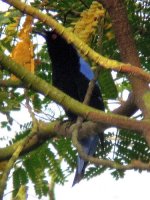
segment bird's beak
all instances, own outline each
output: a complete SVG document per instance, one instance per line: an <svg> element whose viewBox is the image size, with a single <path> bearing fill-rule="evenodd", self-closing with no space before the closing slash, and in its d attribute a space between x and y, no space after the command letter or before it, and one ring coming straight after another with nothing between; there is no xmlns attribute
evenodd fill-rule
<svg viewBox="0 0 150 200"><path fill-rule="evenodd" d="M37 30L33 30L32 32L41 36L44 38L46 37L46 33L45 30L40 30L42 31Z"/></svg>

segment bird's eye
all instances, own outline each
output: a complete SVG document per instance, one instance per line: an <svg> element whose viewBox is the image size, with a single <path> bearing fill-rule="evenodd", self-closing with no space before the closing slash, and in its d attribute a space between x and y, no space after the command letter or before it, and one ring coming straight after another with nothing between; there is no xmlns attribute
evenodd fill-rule
<svg viewBox="0 0 150 200"><path fill-rule="evenodd" d="M53 33L51 37L54 41L58 36L56 33Z"/></svg>

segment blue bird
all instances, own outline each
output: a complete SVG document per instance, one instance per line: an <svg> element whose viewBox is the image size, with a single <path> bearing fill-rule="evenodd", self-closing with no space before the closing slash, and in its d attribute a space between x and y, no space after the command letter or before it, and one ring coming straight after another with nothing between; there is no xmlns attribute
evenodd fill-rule
<svg viewBox="0 0 150 200"><path fill-rule="evenodd" d="M52 77L53 85L61 90L78 101L83 102L88 86L90 80L94 78L94 75L88 63L84 61L84 59L80 56L78 54L75 48L72 44L68 44L63 38L54 31L45 31L44 37L46 40L48 51L52 64ZM82 138L80 142L86 154L90 155L94 155L97 146L99 142L99 138L101 139L101 143L103 143L103 134L97 134L97 135L86 137L88 138ZM89 105L100 110L104 110L104 105L100 89L97 83L93 90ZM78 156L77 163L77 167L73 183L73 187L77 183L82 179L84 175L85 169L88 163ZM69 110L64 109L66 114L71 121L75 121L77 118L77 116Z"/></svg>

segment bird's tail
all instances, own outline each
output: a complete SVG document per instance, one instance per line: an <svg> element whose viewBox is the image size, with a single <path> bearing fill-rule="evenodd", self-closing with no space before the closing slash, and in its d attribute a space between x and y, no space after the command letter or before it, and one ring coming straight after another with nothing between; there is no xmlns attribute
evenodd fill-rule
<svg viewBox="0 0 150 200"><path fill-rule="evenodd" d="M96 150L97 145L99 141L99 136L97 135L93 135L95 136L91 136L87 138L82 139L80 142L82 146L85 153L89 155L93 156ZM79 156L78 157L77 162L77 166L75 175L74 180L72 186L76 185L75 184L80 182L84 175L85 169L88 163L88 162L84 160Z"/></svg>
<svg viewBox="0 0 150 200"><path fill-rule="evenodd" d="M73 182L72 187L76 184L80 182L82 179L84 175L85 174L79 174L76 170L76 172Z"/></svg>

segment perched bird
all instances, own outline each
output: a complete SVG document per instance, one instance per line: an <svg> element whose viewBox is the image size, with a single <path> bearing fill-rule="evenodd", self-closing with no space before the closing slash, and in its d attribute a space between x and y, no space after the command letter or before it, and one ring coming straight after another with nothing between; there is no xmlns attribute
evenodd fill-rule
<svg viewBox="0 0 150 200"><path fill-rule="evenodd" d="M81 56L80 57L75 48L72 44L68 44L63 38L54 31L45 31L43 35L46 40L48 51L52 64L52 77L53 85L61 90L78 101L83 102L88 86L90 80L94 78L94 75L87 62L85 62ZM87 137L80 140L80 142L85 152L89 155L94 155L97 146L99 142L99 138L103 134L97 135ZM102 98L100 89L96 83L91 96L89 105L100 110L104 110L104 104ZM77 167L73 184L74 185L82 179L84 175L85 169L88 163L78 156L77 163ZM77 116L69 110L64 109L67 116L68 116L69 120L73 121L77 119Z"/></svg>

